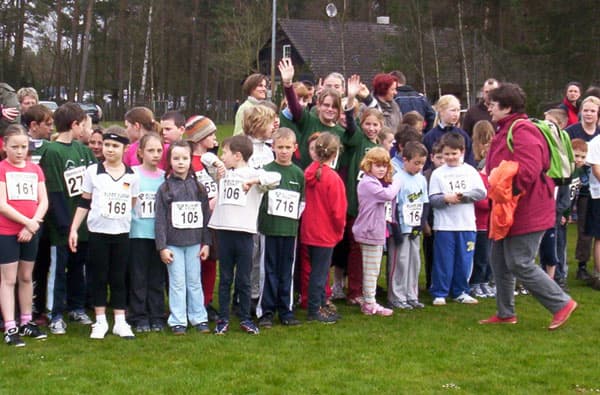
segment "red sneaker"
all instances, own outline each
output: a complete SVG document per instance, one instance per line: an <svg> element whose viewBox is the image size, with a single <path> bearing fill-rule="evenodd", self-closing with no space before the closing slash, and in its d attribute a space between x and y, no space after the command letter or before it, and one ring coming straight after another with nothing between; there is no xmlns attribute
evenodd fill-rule
<svg viewBox="0 0 600 395"><path fill-rule="evenodd" d="M557 329L565 323L569 318L573 311L577 308L578 305L572 298L566 305L553 316L553 320L548 328L549 330L553 330Z"/></svg>
<svg viewBox="0 0 600 395"><path fill-rule="evenodd" d="M505 318L501 318L496 315L494 315L490 317L491 318L481 320L480 319L479 324L515 324L518 322L516 316L509 317Z"/></svg>

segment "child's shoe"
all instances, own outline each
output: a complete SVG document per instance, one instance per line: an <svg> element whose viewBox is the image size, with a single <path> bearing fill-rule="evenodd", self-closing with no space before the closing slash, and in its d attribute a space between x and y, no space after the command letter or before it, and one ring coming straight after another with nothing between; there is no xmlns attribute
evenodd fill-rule
<svg viewBox="0 0 600 395"><path fill-rule="evenodd" d="M184 335L186 334L187 329L185 326L181 325L176 325L170 328L173 334L177 336Z"/></svg>
<svg viewBox="0 0 600 395"><path fill-rule="evenodd" d="M67 325L64 320L62 318L55 320L51 321L48 327L49 327L51 333L55 335L61 335L66 334L66 331Z"/></svg>
<svg viewBox="0 0 600 395"><path fill-rule="evenodd" d="M147 333L151 331L151 327L150 326L148 323L137 323L135 327L135 332L138 333Z"/></svg>
<svg viewBox="0 0 600 395"><path fill-rule="evenodd" d="M332 292L331 297L332 300L341 300L346 298L346 296L344 292L343 287L341 284L334 284L332 288Z"/></svg>
<svg viewBox="0 0 600 395"><path fill-rule="evenodd" d="M417 300L410 300L406 302L414 309L421 309L425 308L425 305Z"/></svg>
<svg viewBox="0 0 600 395"><path fill-rule="evenodd" d="M83 311L71 311L69 314L69 319L72 321L77 322L84 325L89 325L93 322L87 314Z"/></svg>
<svg viewBox="0 0 600 395"><path fill-rule="evenodd" d="M435 299L434 297L432 304L435 306L442 306L446 305L446 299L443 297L436 297Z"/></svg>
<svg viewBox="0 0 600 395"><path fill-rule="evenodd" d="M453 299L457 302L463 304L478 304L478 300L472 297L466 293L462 293L462 294L455 298Z"/></svg>
<svg viewBox="0 0 600 395"><path fill-rule="evenodd" d="M252 320L243 320L245 321L240 322L240 328L248 334L257 335L260 333L259 329L254 323Z"/></svg>
<svg viewBox="0 0 600 395"><path fill-rule="evenodd" d="M229 328L229 322L226 320L218 320L214 332L215 335L225 335L227 332Z"/></svg>
<svg viewBox="0 0 600 395"><path fill-rule="evenodd" d="M108 324L107 322L97 322L93 324L92 324L91 328L92 328L90 336L91 339L104 339L105 336L109 329Z"/></svg>
<svg viewBox="0 0 600 395"><path fill-rule="evenodd" d="M495 298L495 296L496 296L494 287L493 287L487 283L482 283L480 286L481 289L484 294L485 292L486 297L489 298Z"/></svg>
<svg viewBox="0 0 600 395"><path fill-rule="evenodd" d="M208 323L209 322L202 322L194 326L196 327L197 332L201 333L206 334L210 333L210 329Z"/></svg>
<svg viewBox="0 0 600 395"><path fill-rule="evenodd" d="M266 313L261 316L258 322L258 326L262 328L272 328L273 324L273 314L271 313Z"/></svg>
<svg viewBox="0 0 600 395"><path fill-rule="evenodd" d="M393 310L384 307L376 303L364 303L361 307L361 311L366 315L371 315L390 316L393 314Z"/></svg>
<svg viewBox="0 0 600 395"><path fill-rule="evenodd" d="M125 322L120 322L122 323L116 323L113 327L113 334L118 336L122 338L123 339L133 339L136 337L135 336L131 329L130 325Z"/></svg>
<svg viewBox="0 0 600 395"><path fill-rule="evenodd" d="M292 315L291 317L285 318L281 318L280 320L282 325L285 326L297 326L302 324L302 322L294 317Z"/></svg>
<svg viewBox="0 0 600 395"><path fill-rule="evenodd" d="M30 337L39 340L45 340L47 337L47 335L41 331L37 325L32 321L30 321L30 322L26 324L21 326L19 332L20 336L25 337Z"/></svg>
<svg viewBox="0 0 600 395"><path fill-rule="evenodd" d="M7 345L18 347L24 347L25 345L19 334L19 330L15 327L6 331L4 335L4 340Z"/></svg>
<svg viewBox="0 0 600 395"><path fill-rule="evenodd" d="M338 318L337 315L327 312L324 308L320 308L317 312L313 313L309 313L307 316L307 321L310 322L319 322L327 324L334 324L336 323Z"/></svg>
<svg viewBox="0 0 600 395"><path fill-rule="evenodd" d="M487 298L487 294L483 289L483 284L474 284L471 288L470 293L472 297L477 298Z"/></svg>

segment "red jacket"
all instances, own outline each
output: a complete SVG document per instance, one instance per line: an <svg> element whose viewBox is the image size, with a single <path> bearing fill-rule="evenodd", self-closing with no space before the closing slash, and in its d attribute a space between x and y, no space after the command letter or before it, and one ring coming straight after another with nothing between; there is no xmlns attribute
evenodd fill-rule
<svg viewBox="0 0 600 395"><path fill-rule="evenodd" d="M514 212L514 221L507 236L515 236L540 231L544 231L553 227L555 220L555 204L553 196L554 183L545 173L549 167L550 162L549 151L546 141L537 128L530 122L518 122L513 129L513 152L510 151L506 143L506 139L509 128L516 119L528 119L526 114L510 114L498 122L498 130L491 143L487 159L486 172L488 174L499 165L502 160L511 160L519 163L519 169L513 180L514 191L523 193Z"/></svg>
<svg viewBox="0 0 600 395"><path fill-rule="evenodd" d="M314 162L305 169L305 209L302 216L300 238L302 244L321 247L333 247L342 239L346 220L347 203L344 183L336 172L326 165L322 165L320 179L317 179L316 174L319 167L319 162Z"/></svg>

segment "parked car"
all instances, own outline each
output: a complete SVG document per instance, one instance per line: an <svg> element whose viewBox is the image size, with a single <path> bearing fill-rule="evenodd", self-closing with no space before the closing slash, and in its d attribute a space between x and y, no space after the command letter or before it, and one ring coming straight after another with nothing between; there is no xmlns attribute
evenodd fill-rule
<svg viewBox="0 0 600 395"><path fill-rule="evenodd" d="M97 124L101 122L102 118L102 111L101 107L93 103L85 103L79 102L75 104L78 104L86 113L86 114L90 116L93 124Z"/></svg>
<svg viewBox="0 0 600 395"><path fill-rule="evenodd" d="M43 105L48 108L54 113L54 112L58 107L57 103L54 101L39 101L39 104Z"/></svg>

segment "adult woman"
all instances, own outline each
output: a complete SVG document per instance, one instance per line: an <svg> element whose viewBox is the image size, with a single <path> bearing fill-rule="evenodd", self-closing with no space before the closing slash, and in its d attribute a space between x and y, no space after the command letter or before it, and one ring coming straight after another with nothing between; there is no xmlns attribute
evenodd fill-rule
<svg viewBox="0 0 600 395"><path fill-rule="evenodd" d="M486 165L486 173L490 175L490 197L495 205L504 203L494 192L494 174L490 173L499 166L503 160L517 162L519 166L510 183L513 196L518 196L514 214L514 221L508 230L507 237L492 242L491 263L497 288L497 313L486 320L481 320L479 324L516 323L517 319L514 306L514 294L515 278L521 282L543 306L553 314L553 319L548 329L553 330L564 324L577 306L576 302L561 289L535 262L535 257L545 230L554 226L554 217L555 205L553 197L554 184L545 173L550 165L550 156L547 144L542 135L530 121L525 113L525 94L517 84L505 83L489 93L490 103L488 107L493 120L498 126L497 134L491 142ZM511 127L513 135L513 146L510 150L507 143L507 134ZM492 209L492 223L496 220Z"/></svg>
<svg viewBox="0 0 600 395"><path fill-rule="evenodd" d="M577 123L579 121L578 117L579 109L578 101L581 97L582 85L578 82L573 81L566 84L565 95L560 107L567 111L568 119L567 126Z"/></svg>
<svg viewBox="0 0 600 395"><path fill-rule="evenodd" d="M243 84L242 89L244 95L247 95L247 100L240 105L236 113L235 118L234 135L243 134L242 121L243 123L244 112L249 108L259 104L267 99L267 77L262 74L256 73L247 77Z"/></svg>
<svg viewBox="0 0 600 395"><path fill-rule="evenodd" d="M394 100L398 84L396 78L389 74L380 73L375 76L372 83L373 87L373 97L369 100L368 96L363 102L369 107L374 107L378 109L383 113L385 120L385 126L389 127L394 133L398 131L398 127L402 120L402 115L399 107Z"/></svg>

